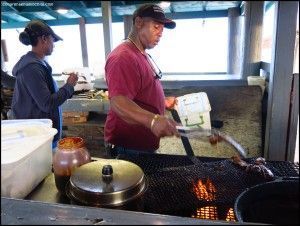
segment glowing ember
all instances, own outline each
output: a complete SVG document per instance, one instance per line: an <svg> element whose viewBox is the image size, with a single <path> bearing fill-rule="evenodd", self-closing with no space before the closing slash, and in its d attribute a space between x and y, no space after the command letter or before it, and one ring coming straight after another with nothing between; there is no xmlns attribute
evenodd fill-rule
<svg viewBox="0 0 300 226"><path fill-rule="evenodd" d="M197 183L194 183L193 181L193 188L192 186L193 191L196 195L199 200L203 200L210 201L216 200L215 199L216 188L215 187L209 178L208 178L204 184L200 178Z"/></svg>
<svg viewBox="0 0 300 226"><path fill-rule="evenodd" d="M207 206L199 208L196 210L196 214L191 216L193 218L203 219L216 220L218 219L217 214L217 207L215 206Z"/></svg>
<svg viewBox="0 0 300 226"><path fill-rule="evenodd" d="M230 222L236 222L234 213L233 208L229 208L229 209L226 215L226 219L223 215L219 215L218 212L219 211L220 211L217 206L206 206L198 208L197 208L196 212L190 216L193 218L211 220L224 220Z"/></svg>
<svg viewBox="0 0 300 226"><path fill-rule="evenodd" d="M225 220L228 221L236 221L235 218L233 207L232 209L231 207L228 211L227 215Z"/></svg>
<svg viewBox="0 0 300 226"><path fill-rule="evenodd" d="M192 190L193 192L199 200L209 201L213 201L216 200L216 188L210 179L209 178L205 181L200 179L195 183L193 182ZM206 206L198 208L197 207L196 213L195 213L190 217L199 219L218 220L225 220L222 216L223 219L219 219L218 212L218 208L219 207L210 205L211 206ZM226 221L235 221L235 217L234 212L232 208L230 208L227 213L226 216Z"/></svg>

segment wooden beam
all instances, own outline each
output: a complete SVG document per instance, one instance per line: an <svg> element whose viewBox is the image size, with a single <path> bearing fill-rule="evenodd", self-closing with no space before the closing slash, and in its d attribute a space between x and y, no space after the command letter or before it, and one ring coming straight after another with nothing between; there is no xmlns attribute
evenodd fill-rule
<svg viewBox="0 0 300 226"><path fill-rule="evenodd" d="M241 16L244 16L245 14L245 1L242 1L239 8L240 8L240 12Z"/></svg>
<svg viewBox="0 0 300 226"><path fill-rule="evenodd" d="M168 17L174 19L187 19L204 18L212 18L227 17L228 15L228 10L211 10L207 11L201 11L185 12L167 13L166 12L166 17Z"/></svg>
<svg viewBox="0 0 300 226"><path fill-rule="evenodd" d="M262 32L263 15L264 3L263 1L252 1L254 2L247 1L245 4L245 14L244 31L243 29L244 34L243 47L244 45L242 56L243 61L241 67L241 78L246 80L248 76L259 75L260 69L261 54Z"/></svg>
<svg viewBox="0 0 300 226"><path fill-rule="evenodd" d="M85 8L87 8L86 3L83 1L79 1L81 5Z"/></svg>
<svg viewBox="0 0 300 226"><path fill-rule="evenodd" d="M208 2L206 1L201 1L203 2L202 7L203 7L203 11L206 11L207 6Z"/></svg>
<svg viewBox="0 0 300 226"><path fill-rule="evenodd" d="M81 13L79 9L74 9L72 10L80 16L83 17L85 17L85 15Z"/></svg>
<svg viewBox="0 0 300 226"><path fill-rule="evenodd" d="M174 13L174 8L172 2L171 3L169 9L170 9L170 13Z"/></svg>
<svg viewBox="0 0 300 226"><path fill-rule="evenodd" d="M1 44L1 68L4 72L6 68L5 66L4 55L3 51L3 47ZM2 40L1 41L2 43Z"/></svg>
<svg viewBox="0 0 300 226"><path fill-rule="evenodd" d="M80 36L81 44L82 55L83 63L83 67L87 67L89 66L88 59L88 53L87 46L86 33L85 20L84 18L80 18L79 21Z"/></svg>
<svg viewBox="0 0 300 226"><path fill-rule="evenodd" d="M235 7L236 8L229 8L228 11L228 42L227 69L227 73L230 74L240 75L240 73L241 67L240 67L242 60L240 52L241 42L241 36L240 17L240 12L239 8Z"/></svg>
<svg viewBox="0 0 300 226"><path fill-rule="evenodd" d="M168 17L174 19L186 19L205 18L203 17L212 18L227 17L228 15L228 11L226 10L215 10L211 11L206 11L204 14L202 11L190 12L167 13L166 12L166 17ZM48 14L56 18L56 20L50 20L46 22L49 24L62 26L60 25L77 25L78 23L78 19L76 18L67 18L58 13L54 10L50 10L52 11L47 11ZM5 19L9 21L5 25L5 23L1 24L1 28L3 29L24 27L24 22L20 22L18 21L14 22L6 17ZM89 24L100 23L103 21L102 17L85 17L86 24ZM121 22L124 20L123 16L119 16L115 15L117 16L112 16L112 22ZM95 1L91 3L95 4ZM1 16L4 17L4 15Z"/></svg>
<svg viewBox="0 0 300 226"><path fill-rule="evenodd" d="M105 51L105 58L107 58L108 54L111 52L112 48L112 21L111 6L111 2L109 1L101 1L102 14L103 22L104 43Z"/></svg>
<svg viewBox="0 0 300 226"><path fill-rule="evenodd" d="M47 5L47 4L43 5L49 10L53 11L53 8Z"/></svg>
<svg viewBox="0 0 300 226"><path fill-rule="evenodd" d="M296 32L297 13L299 6L298 1L275 1L275 23L273 40L272 45L272 60L270 68L269 91L266 123L265 142L264 156L269 160L287 160L287 154L288 134L291 96L292 83L294 52Z"/></svg>

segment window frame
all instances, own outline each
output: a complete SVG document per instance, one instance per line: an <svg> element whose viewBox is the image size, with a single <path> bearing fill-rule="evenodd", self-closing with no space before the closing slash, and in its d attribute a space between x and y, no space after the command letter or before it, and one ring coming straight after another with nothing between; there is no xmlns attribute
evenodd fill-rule
<svg viewBox="0 0 300 226"><path fill-rule="evenodd" d="M180 19L188 19L205 18L209 18L228 17L228 10L214 10L210 11L202 11L188 12L170 13L166 13L166 17L172 18L173 20ZM197 80L208 80L208 76L213 80L219 80L224 78L224 80L228 80L232 79L236 80L236 76L231 76L226 71L224 72L169 72L165 72L163 76L181 75L185 76L186 75L190 75L193 77L197 77ZM54 26L59 24L60 26L67 25L75 24L79 26L78 19L63 19L65 20L53 21L46 21L50 26ZM96 17L94 18L85 18L85 24L103 23L103 19L100 17ZM122 16L116 16L112 15L112 22L125 22L124 17ZM20 22L12 24L12 26L19 27L25 27L26 23ZM241 7L236 7L239 8ZM223 59L226 60L228 59Z"/></svg>

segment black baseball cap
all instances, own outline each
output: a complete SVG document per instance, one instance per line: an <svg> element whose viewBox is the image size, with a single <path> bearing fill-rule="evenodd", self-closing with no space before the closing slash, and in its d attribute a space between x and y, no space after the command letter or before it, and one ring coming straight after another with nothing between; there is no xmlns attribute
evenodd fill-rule
<svg viewBox="0 0 300 226"><path fill-rule="evenodd" d="M24 30L32 36L36 36L37 37L45 35L50 35L54 38L54 42L61 40L63 40L61 37L54 33L54 31L45 23L41 21L37 20L32 20L34 21L29 22Z"/></svg>
<svg viewBox="0 0 300 226"><path fill-rule="evenodd" d="M137 16L142 17L147 17L152 18L152 19L161 23L163 23L165 28L172 29L176 27L176 23L170 19L166 18L165 14L162 8L155 4L148 3L141 5L133 14L133 22Z"/></svg>

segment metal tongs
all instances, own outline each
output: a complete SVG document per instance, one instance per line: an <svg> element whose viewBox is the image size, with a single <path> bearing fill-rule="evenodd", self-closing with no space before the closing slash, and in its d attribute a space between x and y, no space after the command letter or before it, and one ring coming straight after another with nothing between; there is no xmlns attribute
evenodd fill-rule
<svg viewBox="0 0 300 226"><path fill-rule="evenodd" d="M205 129L201 127L192 127L180 126L176 126L177 129L180 135L184 137L191 138L200 138L207 137L213 135L220 135L220 132L214 129Z"/></svg>
<svg viewBox="0 0 300 226"><path fill-rule="evenodd" d="M239 154L244 158L247 156L246 151L243 147L230 136L227 135L215 129L206 129L199 127L192 127L180 126L176 126L177 129L180 135L180 136L190 138L197 138L199 139L211 136L216 136L221 138L229 144L233 146L235 151Z"/></svg>

